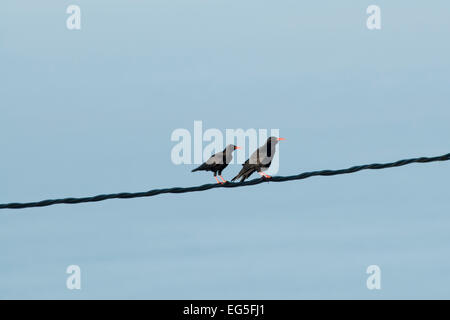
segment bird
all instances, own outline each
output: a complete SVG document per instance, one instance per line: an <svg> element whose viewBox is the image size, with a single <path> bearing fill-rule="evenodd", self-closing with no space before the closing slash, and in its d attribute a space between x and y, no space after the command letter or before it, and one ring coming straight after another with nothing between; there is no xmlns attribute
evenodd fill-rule
<svg viewBox="0 0 450 320"><path fill-rule="evenodd" d="M243 165L243 167L240 171L231 181L234 181L240 178L240 182L242 182L255 172L258 172L262 177L270 179L272 177L263 172L270 167L273 157L275 153L275 147L279 141L286 140L283 138L272 137L274 136L268 138L264 145L257 149Z"/></svg>
<svg viewBox="0 0 450 320"><path fill-rule="evenodd" d="M228 165L232 159L232 153L236 150L241 148L232 144L228 144L224 150L213 155L205 162L198 167L192 170L192 172L201 171L209 171L213 172L217 183L222 184L228 182L221 176L222 172ZM220 182L217 177L217 173L221 180Z"/></svg>

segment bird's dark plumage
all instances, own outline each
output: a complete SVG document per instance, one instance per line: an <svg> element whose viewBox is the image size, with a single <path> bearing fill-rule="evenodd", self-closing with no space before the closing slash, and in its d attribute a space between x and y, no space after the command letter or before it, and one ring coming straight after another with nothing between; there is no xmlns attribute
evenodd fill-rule
<svg viewBox="0 0 450 320"><path fill-rule="evenodd" d="M231 180L234 181L240 178L240 182L245 181L249 176L255 172L259 173L263 176L267 178L269 177L263 171L267 170L270 166L275 152L275 145L281 140L285 140L282 138L271 137L267 139L265 144L256 150L244 164L240 172Z"/></svg>
<svg viewBox="0 0 450 320"><path fill-rule="evenodd" d="M228 166L232 159L232 154L234 150L239 149L239 147L232 145L228 145L224 150L213 155L205 162L198 167L192 170L192 172L201 171L209 171L213 172L217 182L222 183L216 178L217 174L225 183L225 181L221 175L223 170Z"/></svg>

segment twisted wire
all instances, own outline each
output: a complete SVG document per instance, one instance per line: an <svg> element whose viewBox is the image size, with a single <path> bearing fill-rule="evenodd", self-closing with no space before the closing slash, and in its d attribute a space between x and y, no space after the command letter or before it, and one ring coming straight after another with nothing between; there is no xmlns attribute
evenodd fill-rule
<svg viewBox="0 0 450 320"><path fill-rule="evenodd" d="M377 163L355 166L349 168L336 170L327 170L304 172L296 175L286 176L276 176L269 178L260 178L247 181L234 183L228 182L224 184L208 184L192 187L179 187L158 189L142 192L131 193L127 192L111 194L105 194L88 197L56 199L51 199L34 202L22 203L16 203L0 204L0 209L21 209L35 207L44 207L59 204L75 204L91 202L97 202L112 199L127 199L143 197L149 197L169 193L184 193L202 191L217 188L232 188L256 185L265 182L281 182L306 179L315 176L330 176L353 173L364 170L376 170L388 168L399 167L414 163L427 163L441 161L446 161L450 160L450 153L444 155L433 157L425 157L406 159L388 163Z"/></svg>

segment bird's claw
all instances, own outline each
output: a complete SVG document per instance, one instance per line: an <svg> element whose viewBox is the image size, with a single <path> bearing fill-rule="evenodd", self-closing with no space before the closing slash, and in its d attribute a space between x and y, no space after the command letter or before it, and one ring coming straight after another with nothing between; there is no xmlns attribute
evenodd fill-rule
<svg viewBox="0 0 450 320"><path fill-rule="evenodd" d="M228 181L224 179L220 174L219 176L222 181L222 184L224 184L228 182Z"/></svg>

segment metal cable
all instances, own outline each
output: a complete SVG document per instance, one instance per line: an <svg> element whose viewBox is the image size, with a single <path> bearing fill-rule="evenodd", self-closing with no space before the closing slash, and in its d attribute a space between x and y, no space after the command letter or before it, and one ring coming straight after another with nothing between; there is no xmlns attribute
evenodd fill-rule
<svg viewBox="0 0 450 320"><path fill-rule="evenodd" d="M146 192L106 194L89 197L76 198L52 199L35 202L23 203L18 203L0 204L0 209L19 209L35 207L43 207L58 204L73 204L103 201L109 199L125 199L154 196L167 193L185 193L190 192L203 191L215 188L231 188L255 185L265 182L280 182L306 179L315 176L329 176L347 174L369 169L376 169L374 170L404 166L413 163L425 163L450 160L450 153L444 155L435 157L424 157L400 160L395 162L381 164L377 163L350 167L351 168L336 170L326 170L307 172L301 173L297 175L285 176L275 176L269 179L265 178L261 178L237 183L228 182L224 184L206 184L194 187L179 187L151 190Z"/></svg>

